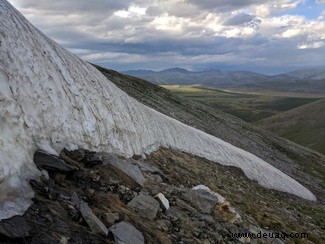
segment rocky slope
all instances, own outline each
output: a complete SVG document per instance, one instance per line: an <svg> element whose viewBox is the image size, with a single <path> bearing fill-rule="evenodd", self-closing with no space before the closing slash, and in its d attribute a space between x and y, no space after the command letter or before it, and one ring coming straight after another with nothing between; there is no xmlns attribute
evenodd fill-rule
<svg viewBox="0 0 325 244"><path fill-rule="evenodd" d="M152 108L191 126L199 129L224 140L234 145L252 153L263 159L305 185L315 193L319 202L325 204L325 197L324 193L325 181L325 157L315 152L293 143L266 131L261 130L254 126L228 114L201 103L197 103L173 94L165 89L138 78L121 74L115 71L109 70L96 66L101 72L121 89L142 103Z"/></svg>
<svg viewBox="0 0 325 244"><path fill-rule="evenodd" d="M16 216L9 219L0 221L0 243L122 243L133 244L156 243L273 243L324 243L324 212L321 204L304 200L288 194L263 188L255 182L248 179L239 168L220 165L205 159L170 149L161 149L152 154L146 159L128 159L112 154L88 151L80 148L71 151L66 148L60 152L59 157L48 154L41 150L36 151L33 157L35 163L42 172L42 176L37 180L31 182L35 192L34 203L23 216ZM297 234L295 238L289 235Z"/></svg>
<svg viewBox="0 0 325 244"><path fill-rule="evenodd" d="M73 142L79 146L87 149L111 152L128 157L152 152L161 147L171 148L198 155L222 164L236 166L242 169L248 178L256 180L263 186L291 193L310 200L316 201L315 195L295 180L256 156L218 138L189 126L156 111L138 102L117 87L103 76L97 69L73 55L45 36L28 22L23 16L6 1L0 1L1 43L1 61L0 65L1 89L1 138L0 143L2 150L0 160L0 191L2 196L0 204L0 219L5 219L17 214L21 214L30 206L33 193L28 186L28 181L39 173L32 161L32 153L37 147L49 153L53 152L52 147L59 152L63 147L74 148Z"/></svg>

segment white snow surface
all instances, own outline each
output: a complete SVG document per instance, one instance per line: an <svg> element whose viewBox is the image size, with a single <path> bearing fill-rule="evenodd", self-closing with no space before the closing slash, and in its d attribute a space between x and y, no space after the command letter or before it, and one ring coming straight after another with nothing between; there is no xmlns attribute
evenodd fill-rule
<svg viewBox="0 0 325 244"><path fill-rule="evenodd" d="M166 116L138 102L129 96L104 77L97 69L72 54L47 37L29 23L20 13L5 0L0 0L0 146L1 150L0 161L0 220L22 213L30 206L33 193L28 183L30 179L38 176L39 172L33 162L32 158L38 144L47 145L42 148L53 148L57 151L61 150L65 145L75 145L92 150L111 152L128 157L156 151L160 146L176 149L206 158L224 165L231 165L241 168L248 178L258 181L262 186L290 193L314 201L315 197L310 191L293 179L259 158L218 138L188 126L172 118Z"/></svg>

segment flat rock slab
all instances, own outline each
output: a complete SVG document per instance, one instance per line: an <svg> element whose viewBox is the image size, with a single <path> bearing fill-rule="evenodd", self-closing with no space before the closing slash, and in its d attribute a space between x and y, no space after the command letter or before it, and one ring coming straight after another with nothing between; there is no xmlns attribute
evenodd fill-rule
<svg viewBox="0 0 325 244"><path fill-rule="evenodd" d="M20 216L14 216L12 218L0 221L0 233L10 238L21 238L29 236L29 231L30 233L31 228L26 221L24 217Z"/></svg>
<svg viewBox="0 0 325 244"><path fill-rule="evenodd" d="M157 201L152 197L148 195L141 193L140 194L132 199L127 205L132 208L142 217L152 220L155 218L160 206L159 202Z"/></svg>
<svg viewBox="0 0 325 244"><path fill-rule="evenodd" d="M108 232L108 230L104 224L94 215L92 211L89 207L88 204L82 201L80 203L80 211L82 216L93 232L100 235L107 236Z"/></svg>
<svg viewBox="0 0 325 244"><path fill-rule="evenodd" d="M111 165L113 169L122 179L123 180L131 186L134 187L140 186L143 187L145 182L145 178L142 173L140 169L137 165L122 159L121 159L114 155L105 155L103 158L105 164L107 164Z"/></svg>
<svg viewBox="0 0 325 244"><path fill-rule="evenodd" d="M93 232L100 235L105 236L107 236L108 233L108 229L106 227L93 212L89 207L88 204L81 200L80 199L76 193L74 191L71 196L71 200L75 205L76 207L80 212L83 218L86 222L92 231Z"/></svg>
<svg viewBox="0 0 325 244"><path fill-rule="evenodd" d="M154 174L158 174L163 177L165 177L165 176L161 170L157 167L148 163L141 161L135 161L135 162L140 168L143 172L148 172Z"/></svg>
<svg viewBox="0 0 325 244"><path fill-rule="evenodd" d="M47 154L46 152L39 150L37 150L34 155L34 163L40 168L51 171L70 172L76 170L76 168L68 164L67 164L62 160L55 156Z"/></svg>
<svg viewBox="0 0 325 244"><path fill-rule="evenodd" d="M134 227L134 226L129 223L123 221L117 224L116 224L109 228L109 231L113 233L115 241L116 244L144 244L145 242L144 238L141 232Z"/></svg>
<svg viewBox="0 0 325 244"><path fill-rule="evenodd" d="M83 164L87 167L91 167L97 165L99 165L103 163L102 158L99 153L95 152L96 151L91 151L79 148L75 150L70 151L66 148L64 148L61 153L63 153L71 159L75 161L85 163Z"/></svg>

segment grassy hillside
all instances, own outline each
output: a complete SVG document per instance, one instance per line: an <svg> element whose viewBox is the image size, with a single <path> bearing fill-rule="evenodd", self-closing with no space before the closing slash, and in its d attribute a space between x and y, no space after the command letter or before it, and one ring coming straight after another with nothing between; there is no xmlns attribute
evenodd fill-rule
<svg viewBox="0 0 325 244"><path fill-rule="evenodd" d="M260 120L303 105L318 100L318 98L310 97L305 94L287 93L283 94L273 93L261 93L263 94L248 92L239 92L216 89L214 89L202 86L191 86L169 85L163 85L163 87L178 95L183 96L195 101L202 102L208 105L221 110L227 113L231 114L248 122L255 122Z"/></svg>
<svg viewBox="0 0 325 244"><path fill-rule="evenodd" d="M261 128L266 129L302 145L308 147L321 153L325 155L325 99L320 100L288 111L262 120L256 124Z"/></svg>

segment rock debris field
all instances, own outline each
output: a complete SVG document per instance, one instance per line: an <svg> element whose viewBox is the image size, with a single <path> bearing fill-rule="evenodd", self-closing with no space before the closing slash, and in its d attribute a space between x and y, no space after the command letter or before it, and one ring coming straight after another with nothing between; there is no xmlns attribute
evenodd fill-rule
<svg viewBox="0 0 325 244"><path fill-rule="evenodd" d="M52 155L38 149L34 155L34 161L42 173L40 178L31 182L36 195L34 199L34 203L23 216L16 216L0 222L0 241L23 243L130 243L217 243L245 241L232 238L230 231L238 233L248 231L253 231L252 227L245 226L240 215L232 205L222 196L203 185L199 185L192 187L171 183L175 180L173 173L164 171L163 166L144 159L126 159L112 154L92 152L84 149L70 151L64 148L58 156ZM255 226L254 232L257 228L262 231L261 227Z"/></svg>

